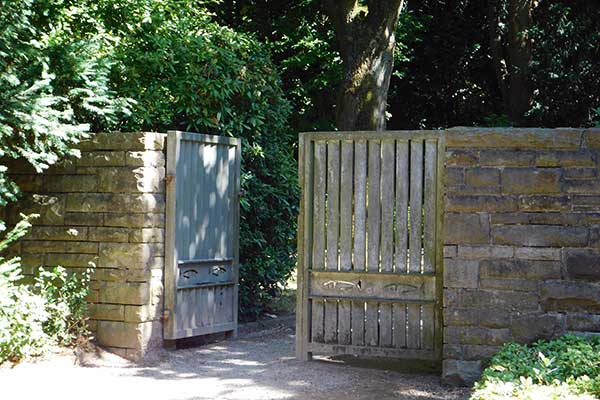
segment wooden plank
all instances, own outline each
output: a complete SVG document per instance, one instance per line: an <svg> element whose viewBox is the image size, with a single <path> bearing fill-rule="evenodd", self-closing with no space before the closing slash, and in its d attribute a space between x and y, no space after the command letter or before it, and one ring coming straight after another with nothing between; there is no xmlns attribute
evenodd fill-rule
<svg viewBox="0 0 600 400"><path fill-rule="evenodd" d="M314 343L309 343L308 346L309 351L322 354L343 355L353 355L365 357L401 358L409 360L437 360L437 356L432 350L406 349L388 348L376 347L337 345Z"/></svg>
<svg viewBox="0 0 600 400"><path fill-rule="evenodd" d="M395 143L392 141L383 141L381 147L381 246L380 250L381 254L381 272L393 273L393 253L394 231L394 197L395 181L394 177L395 173ZM379 345L383 347L392 347L392 304L379 304Z"/></svg>
<svg viewBox="0 0 600 400"><path fill-rule="evenodd" d="M442 233L444 229L443 223L444 219L444 195L443 182L445 182L445 159L446 147L445 136L441 135L438 140L437 175L436 206L438 211L436 221L436 231L441 233L436 235L436 246L435 269L437 289L435 313L434 342L434 351L440 361L443 357L443 314L442 310L443 294L443 246L444 246Z"/></svg>
<svg viewBox="0 0 600 400"><path fill-rule="evenodd" d="M374 273L340 272L322 271L311 271L309 277L309 295L336 297L373 298L388 299L392 300L397 299L416 301L434 301L436 292L436 280L434 275L414 274Z"/></svg>
<svg viewBox="0 0 600 400"><path fill-rule="evenodd" d="M304 132L300 134L305 136L307 139L316 141L335 140L393 140L407 138L418 140L422 140L432 138L437 138L444 134L444 131L438 130L408 130L404 131L344 131L322 132Z"/></svg>
<svg viewBox="0 0 600 400"><path fill-rule="evenodd" d="M421 319L420 312L421 304L413 304L409 303L407 306L407 347L411 349L420 349L421 329L421 325L420 327Z"/></svg>
<svg viewBox="0 0 600 400"><path fill-rule="evenodd" d="M434 347L434 333L435 325L434 304L423 304L422 307L422 325L421 348L428 350L432 350Z"/></svg>
<svg viewBox="0 0 600 400"><path fill-rule="evenodd" d="M393 337L393 344L395 348L402 348L406 347L406 308L406 304L402 304L394 303L393 306L393 324L394 328Z"/></svg>
<svg viewBox="0 0 600 400"><path fill-rule="evenodd" d="M215 333L228 331L232 331L236 329L236 323L231 322L219 325L204 326L196 328L191 329L182 329L175 332L175 339L178 339L195 336L206 335Z"/></svg>
<svg viewBox="0 0 600 400"><path fill-rule="evenodd" d="M367 148L366 141L358 141L355 143L354 174L354 252L353 267L355 271L364 271L366 268L366 201L367 179Z"/></svg>
<svg viewBox="0 0 600 400"><path fill-rule="evenodd" d="M378 302L366 302L367 305L365 313L365 345L368 346L377 347L379 343L378 344L379 335L378 312Z"/></svg>
<svg viewBox="0 0 600 400"><path fill-rule="evenodd" d="M392 347L393 342L392 315L392 304L380 303L379 306L379 346L384 347Z"/></svg>
<svg viewBox="0 0 600 400"><path fill-rule="evenodd" d="M325 206L326 180L326 147L325 143L318 142L314 144L314 161L313 218L312 229L313 227L313 240L312 261L311 266L312 270L320 270L324 269L325 259ZM324 339L324 302L320 300L312 301L311 311L312 315L311 320L311 341L322 342Z"/></svg>
<svg viewBox="0 0 600 400"><path fill-rule="evenodd" d="M365 315L365 303L361 301L352 301L351 311L352 315L351 323L352 327L352 333L351 342L353 346L364 346L365 342L365 327L364 323Z"/></svg>
<svg viewBox="0 0 600 400"><path fill-rule="evenodd" d="M352 230L353 162L353 143L349 141L345 141L341 143L340 210L340 262L339 267L340 271L352 271ZM347 345L351 343L351 317L352 303L349 301L338 301L338 343Z"/></svg>
<svg viewBox="0 0 600 400"><path fill-rule="evenodd" d="M379 271L380 257L381 216L381 144L377 141L373 140L369 140L368 145L368 176L367 219L367 271Z"/></svg>
<svg viewBox="0 0 600 400"><path fill-rule="evenodd" d="M340 220L340 143L337 141L329 141L327 144L327 183L326 206L327 223L326 236L327 249L326 254L327 263L326 268L330 271L338 271ZM325 301L325 308L324 331L324 339L326 343L337 343L337 327L338 323L337 306L337 301Z"/></svg>
<svg viewBox="0 0 600 400"><path fill-rule="evenodd" d="M423 142L411 140L411 147L410 182L410 210L409 214L410 226L410 258L409 273L420 273L422 269L421 263L422 257L422 191L423 187L422 183L423 177Z"/></svg>
<svg viewBox="0 0 600 400"><path fill-rule="evenodd" d="M239 294L239 270L240 266L239 259L240 213L240 199L241 177L241 140L235 140L234 163L234 185L233 208L233 227L232 236L233 244L234 274L234 279L235 285L232 289L232 306L231 310L232 314L231 318L235 325L232 334L235 337L238 333Z"/></svg>
<svg viewBox="0 0 600 400"><path fill-rule="evenodd" d="M408 272L407 252L408 248L408 208L409 186L409 154L407 141L398 141L396 144L396 177L395 206L396 210L395 223L395 272L400 273L404 273Z"/></svg>
<svg viewBox="0 0 600 400"><path fill-rule="evenodd" d="M435 271L436 233L436 221L437 199L436 192L437 152L437 141L433 140L427 140L425 146L425 161L424 184L424 229L423 237L424 243L423 245L424 249L423 272L428 273Z"/></svg>

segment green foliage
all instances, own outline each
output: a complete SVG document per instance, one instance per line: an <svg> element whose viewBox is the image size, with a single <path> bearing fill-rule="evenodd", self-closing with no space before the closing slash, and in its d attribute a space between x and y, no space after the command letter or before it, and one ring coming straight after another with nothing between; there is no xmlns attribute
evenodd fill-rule
<svg viewBox="0 0 600 400"><path fill-rule="evenodd" d="M90 269L81 277L74 275L68 275L64 268L56 267L50 270L41 269L33 287L22 284L23 276L18 257L7 259L0 257L0 364L8 360L15 361L27 356L34 356L42 354L53 344L71 345L79 337L87 335L86 320L84 316L86 309L85 298L88 292ZM22 215L23 219L0 241L0 252L25 235L31 226L30 220L37 215L26 216Z"/></svg>
<svg viewBox="0 0 600 400"><path fill-rule="evenodd" d="M490 366L485 370L481 379L475 386L475 392L471 398L475 400L509 398L566 398L561 396L589 395L596 397L600 396L600 338L596 337L588 339L571 335L566 335L555 340L549 341L539 341L530 346L522 345L513 343L505 345L503 349L492 358Z"/></svg>

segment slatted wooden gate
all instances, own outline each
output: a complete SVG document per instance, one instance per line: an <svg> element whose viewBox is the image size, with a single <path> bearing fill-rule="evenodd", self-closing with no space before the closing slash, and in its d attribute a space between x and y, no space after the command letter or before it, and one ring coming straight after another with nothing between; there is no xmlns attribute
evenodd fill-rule
<svg viewBox="0 0 600 400"><path fill-rule="evenodd" d="M238 291L238 247L240 160L240 139L173 131L168 133L167 144L167 199L165 265L165 305L164 338L169 340L226 331L237 332Z"/></svg>
<svg viewBox="0 0 600 400"><path fill-rule="evenodd" d="M361 132L305 133L300 136L299 172L302 189L302 199L299 226L299 254L297 318L297 357L309 360L313 353L344 354L439 360L441 355L441 272L442 256L438 233L441 227L441 176L443 172L443 133L436 131L416 131L388 132Z"/></svg>

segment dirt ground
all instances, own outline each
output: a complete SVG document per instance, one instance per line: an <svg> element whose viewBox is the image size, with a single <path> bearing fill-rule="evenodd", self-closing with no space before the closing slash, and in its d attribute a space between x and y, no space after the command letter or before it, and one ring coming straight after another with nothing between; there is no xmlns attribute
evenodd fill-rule
<svg viewBox="0 0 600 400"><path fill-rule="evenodd" d="M352 360L345 361L322 358L307 363L298 361L293 357L294 335L293 319L289 317L270 324L268 329L244 328L238 338L202 346L161 352L153 359L140 364L134 364L102 351L91 354L65 354L34 363L23 363L12 368L0 368L1 399L100 399L105 400L138 399L184 400L191 399L242 399L246 400L281 399L373 400L396 399L465 399L469 390L444 386L440 382L439 375L434 373L415 373L416 366L375 363L367 363L368 368L361 366L362 361Z"/></svg>

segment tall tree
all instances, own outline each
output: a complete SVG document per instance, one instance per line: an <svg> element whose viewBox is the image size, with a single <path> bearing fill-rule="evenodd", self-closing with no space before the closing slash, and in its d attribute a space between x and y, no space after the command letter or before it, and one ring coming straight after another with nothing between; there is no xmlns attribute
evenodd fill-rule
<svg viewBox="0 0 600 400"><path fill-rule="evenodd" d="M529 75L529 67L532 55L532 43L528 30L532 24L532 13L534 5L534 0L507 0L489 0L489 15L490 45L498 82L503 98L506 112L511 123L515 125L521 125L524 121L525 114L531 108L533 91Z"/></svg>
<svg viewBox="0 0 600 400"><path fill-rule="evenodd" d="M404 0L325 0L326 10L333 24L343 64L343 74L337 106L337 125L339 130L385 130L385 113L387 102L387 97L393 65L396 28Z"/></svg>

